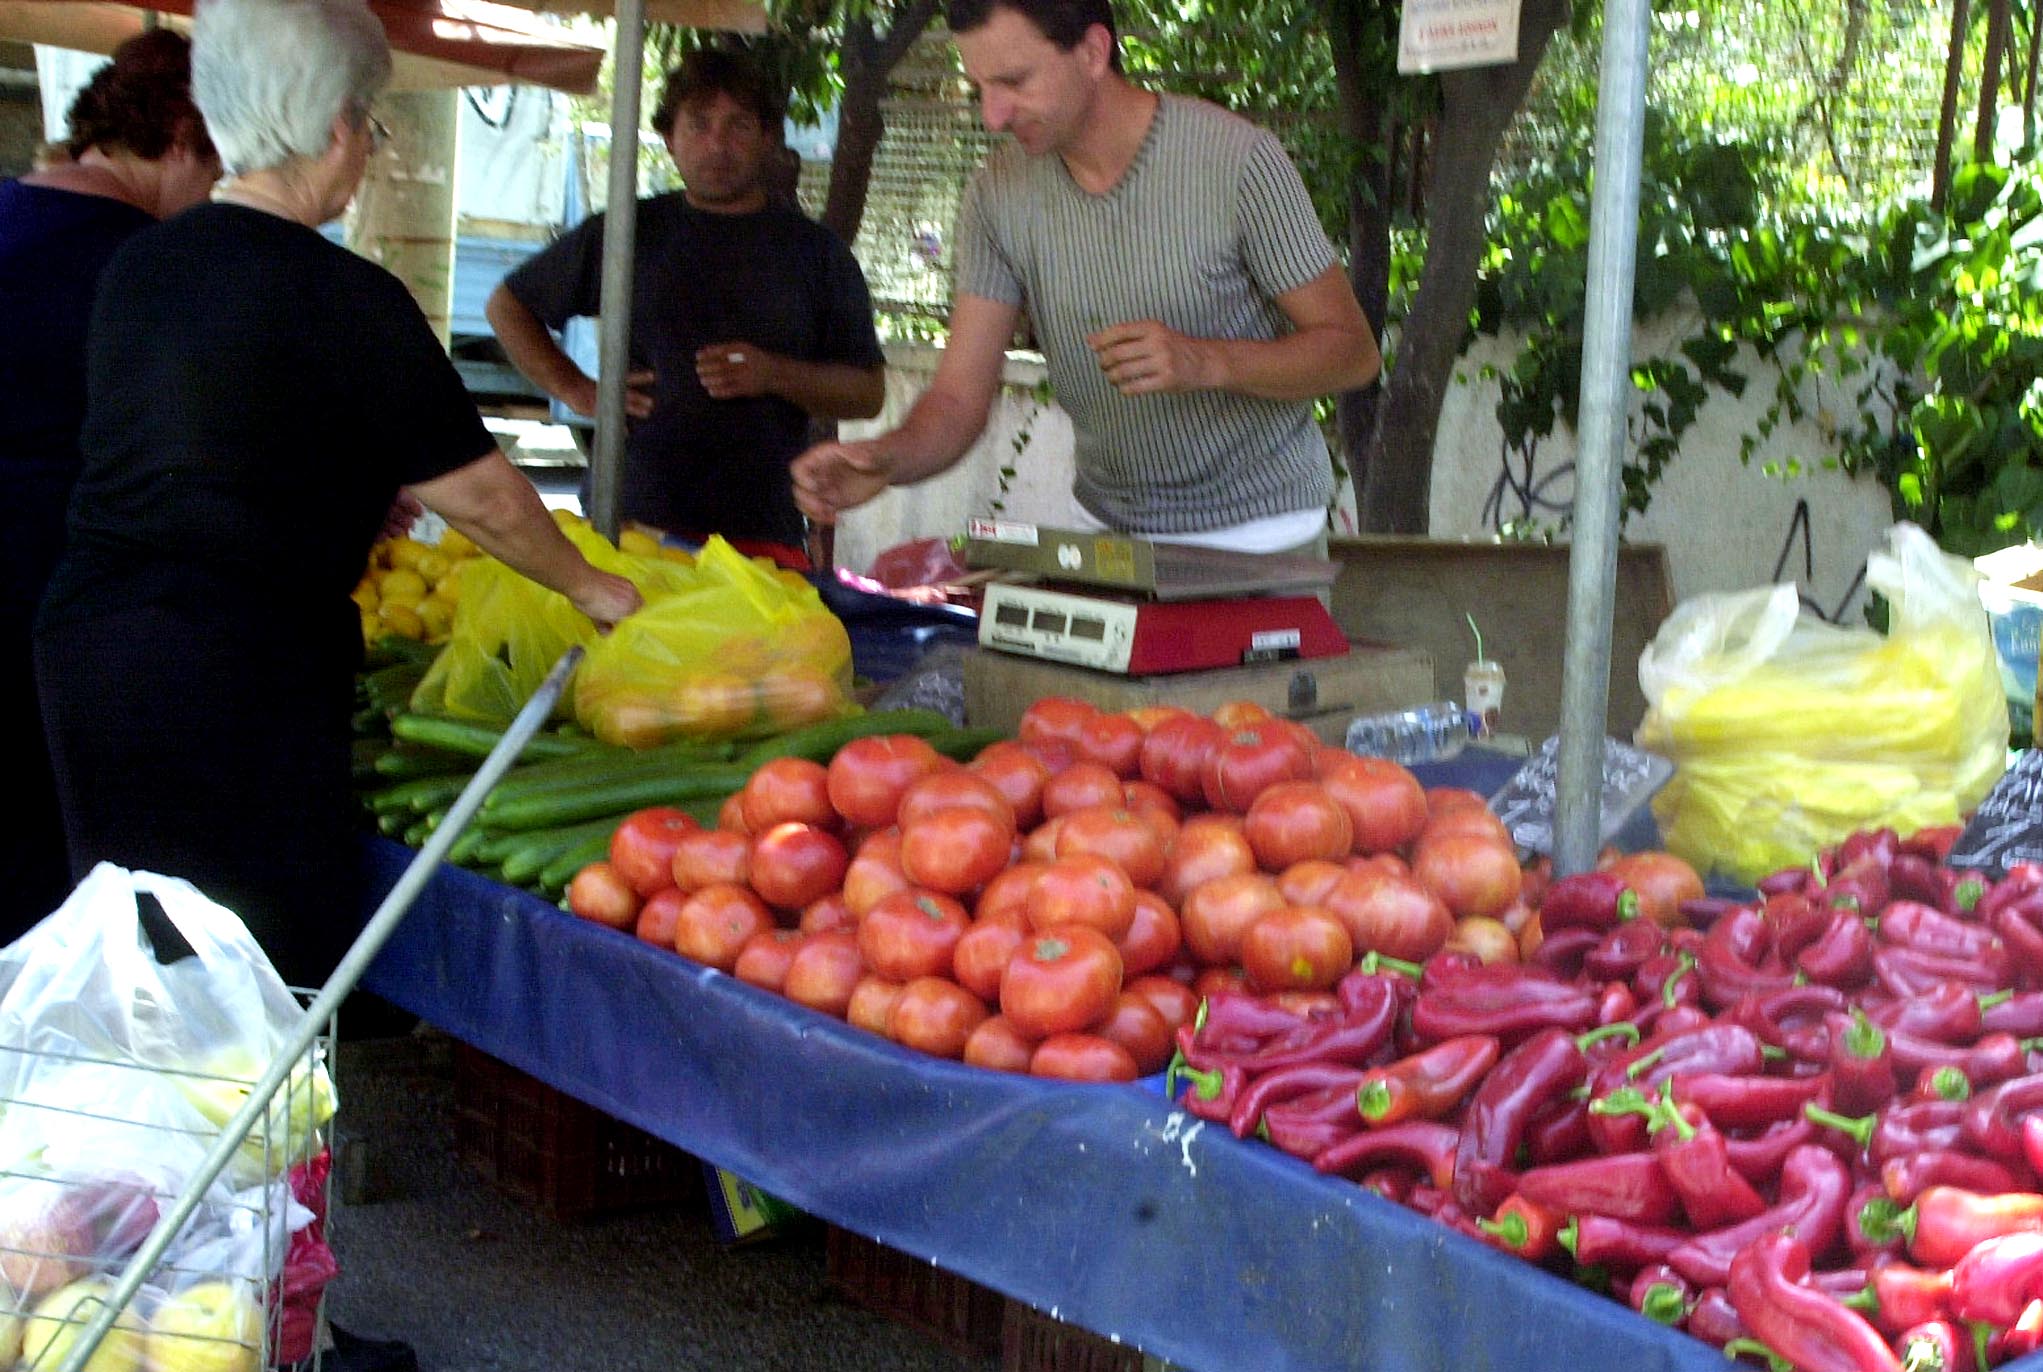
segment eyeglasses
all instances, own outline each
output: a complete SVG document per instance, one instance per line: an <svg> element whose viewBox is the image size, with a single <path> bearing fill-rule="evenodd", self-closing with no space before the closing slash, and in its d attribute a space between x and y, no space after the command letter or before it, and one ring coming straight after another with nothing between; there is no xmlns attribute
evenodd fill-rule
<svg viewBox="0 0 2043 1372"><path fill-rule="evenodd" d="M393 137L391 130L371 112L365 116L372 142L372 148L379 151L389 144Z"/></svg>

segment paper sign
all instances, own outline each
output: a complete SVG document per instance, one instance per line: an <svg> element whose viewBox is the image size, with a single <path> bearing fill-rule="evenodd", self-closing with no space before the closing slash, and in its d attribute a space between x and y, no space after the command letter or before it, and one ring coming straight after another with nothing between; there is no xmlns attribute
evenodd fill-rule
<svg viewBox="0 0 2043 1372"><path fill-rule="evenodd" d="M1984 872L1998 879L2009 867L2022 862L2043 863L2043 751L2032 749L2022 754L1980 804L1946 860L1950 866Z"/></svg>
<svg viewBox="0 0 2043 1372"><path fill-rule="evenodd" d="M1518 54L1519 0L1404 0L1399 35L1398 66L1399 73L1419 73L1516 62Z"/></svg>
<svg viewBox="0 0 2043 1372"><path fill-rule="evenodd" d="M1559 737L1549 738L1489 802L1490 807L1506 827L1519 848L1548 854L1552 853ZM1632 814L1666 783L1675 769L1669 760L1608 738L1603 741L1600 829L1601 841L1607 843L1616 837Z"/></svg>

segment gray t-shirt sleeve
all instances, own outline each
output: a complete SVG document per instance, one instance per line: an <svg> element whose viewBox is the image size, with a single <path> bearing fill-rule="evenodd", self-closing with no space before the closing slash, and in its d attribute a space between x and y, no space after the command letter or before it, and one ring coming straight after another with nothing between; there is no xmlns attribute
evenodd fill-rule
<svg viewBox="0 0 2043 1372"><path fill-rule="evenodd" d="M992 220L994 194L987 189L991 169L982 169L968 187L957 218L958 264L954 288L956 294L967 294L1019 307L1025 297L1020 276L997 239Z"/></svg>
<svg viewBox="0 0 2043 1372"><path fill-rule="evenodd" d="M1275 136L1263 131L1256 137L1243 164L1235 198L1244 263L1257 287L1272 299L1312 281L1338 260L1321 226L1301 177Z"/></svg>

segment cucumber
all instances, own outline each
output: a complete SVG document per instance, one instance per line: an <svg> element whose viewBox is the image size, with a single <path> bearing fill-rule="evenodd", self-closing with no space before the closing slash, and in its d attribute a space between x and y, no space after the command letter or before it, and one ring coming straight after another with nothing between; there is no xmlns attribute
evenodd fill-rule
<svg viewBox="0 0 2043 1372"><path fill-rule="evenodd" d="M415 848L421 847L426 841L434 827L432 817L428 815L417 819L403 831L399 840L408 847Z"/></svg>
<svg viewBox="0 0 2043 1372"><path fill-rule="evenodd" d="M377 814L408 811L422 813L451 802L466 783L466 775L452 777L442 776L423 777L401 782L370 794L368 801L371 810Z"/></svg>
<svg viewBox="0 0 2043 1372"><path fill-rule="evenodd" d="M451 846L447 855L447 860L456 865L466 867L477 860L477 851L488 835L486 831L472 825Z"/></svg>
<svg viewBox="0 0 2043 1372"><path fill-rule="evenodd" d="M471 774L475 769L474 759L439 751L407 746L385 748L374 760L373 767L375 775L395 781L409 780L432 776L444 776L456 773Z"/></svg>
<svg viewBox="0 0 2043 1372"><path fill-rule="evenodd" d="M523 830L558 827L649 807L723 799L741 788L752 773L750 768L712 764L640 777L626 777L533 795L515 796L484 808L491 828L502 830Z"/></svg>
<svg viewBox="0 0 2043 1372"><path fill-rule="evenodd" d="M440 651L439 647L394 634L384 634L365 650L365 662L371 669L401 664L411 664L421 669L430 665Z"/></svg>
<svg viewBox="0 0 2043 1372"><path fill-rule="evenodd" d="M936 751L944 756L960 762L969 762L982 750L993 743L1012 737L1006 730L988 727L964 727L929 736L927 740Z"/></svg>
<svg viewBox="0 0 2043 1372"><path fill-rule="evenodd" d="M734 750L728 745L690 742L663 745L642 751L613 750L521 766L507 773L490 798L499 802L519 796L544 793L605 780L652 774L729 760Z"/></svg>
<svg viewBox="0 0 2043 1372"><path fill-rule="evenodd" d="M544 894L556 895L564 891L577 872L590 863L602 860L607 856L609 845L607 837L587 840L552 859L538 874L537 885Z"/></svg>
<svg viewBox="0 0 2043 1372"><path fill-rule="evenodd" d="M751 772L766 762L785 757L797 757L827 764L844 745L859 738L891 734L910 734L924 737L957 729L950 719L939 712L922 709L903 709L848 716L807 725L755 743L738 755L737 762Z"/></svg>
<svg viewBox="0 0 2043 1372"><path fill-rule="evenodd" d="M390 726L393 737L418 745L472 758L485 758L503 737L503 730L486 725L406 711L395 715ZM558 735L541 733L534 736L521 751L520 758L538 760L588 756L591 752L614 751L596 740L564 738Z"/></svg>
<svg viewBox="0 0 2043 1372"><path fill-rule="evenodd" d="M376 824L378 831L386 837L399 838L410 824L415 821L409 809L398 809L377 813Z"/></svg>
<svg viewBox="0 0 2043 1372"><path fill-rule="evenodd" d="M524 886L536 879L548 864L565 853L579 848L598 838L602 841L604 856L608 854L610 841L624 816L620 815L583 825L547 831L545 841L530 843L514 851L503 860L501 865L505 880L516 885Z"/></svg>

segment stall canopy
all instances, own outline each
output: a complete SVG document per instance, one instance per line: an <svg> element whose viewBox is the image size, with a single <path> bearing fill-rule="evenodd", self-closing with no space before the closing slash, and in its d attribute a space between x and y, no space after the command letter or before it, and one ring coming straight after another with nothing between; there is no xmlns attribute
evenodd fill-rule
<svg viewBox="0 0 2043 1372"><path fill-rule="evenodd" d="M519 83L584 94L594 90L605 50L538 21L525 10L481 0L367 0L382 22L396 56L393 86L400 90ZM153 0L146 6L98 0L0 0L0 38L105 54L147 25L150 11L188 20L194 0ZM719 11L733 0L701 0ZM698 0L669 0L676 5L693 5Z"/></svg>

